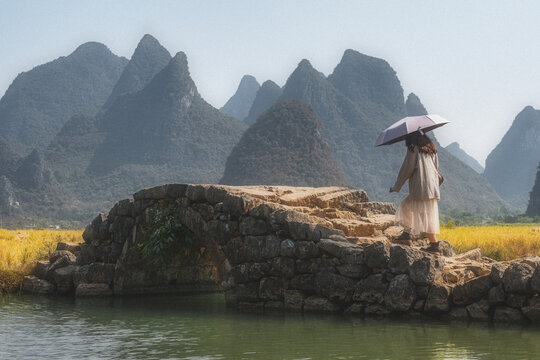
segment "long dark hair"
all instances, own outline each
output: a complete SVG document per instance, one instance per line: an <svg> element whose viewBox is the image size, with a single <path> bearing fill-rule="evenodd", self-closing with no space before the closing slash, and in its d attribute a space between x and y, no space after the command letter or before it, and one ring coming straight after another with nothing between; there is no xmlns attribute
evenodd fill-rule
<svg viewBox="0 0 540 360"><path fill-rule="evenodd" d="M437 151L433 143L430 138L426 135L422 133L422 135L418 130L406 136L406 145L409 151L413 152L415 146L418 146L419 152L429 154L436 154Z"/></svg>

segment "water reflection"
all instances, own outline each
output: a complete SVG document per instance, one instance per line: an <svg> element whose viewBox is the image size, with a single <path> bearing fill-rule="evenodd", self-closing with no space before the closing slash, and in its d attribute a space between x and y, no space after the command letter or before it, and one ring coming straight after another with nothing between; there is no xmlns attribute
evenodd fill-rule
<svg viewBox="0 0 540 360"><path fill-rule="evenodd" d="M93 299L56 299L37 297L5 297L0 299L0 358L94 359L99 358L138 359L403 359L513 359L534 358L540 351L540 332L538 328L499 326L495 327L484 324L447 324L434 322L381 319L365 319L293 314L279 315L243 314L226 309L222 295L177 296Z"/></svg>

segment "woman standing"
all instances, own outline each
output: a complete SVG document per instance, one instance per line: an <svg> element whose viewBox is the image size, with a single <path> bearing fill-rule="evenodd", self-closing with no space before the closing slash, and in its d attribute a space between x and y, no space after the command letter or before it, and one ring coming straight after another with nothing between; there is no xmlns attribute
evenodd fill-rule
<svg viewBox="0 0 540 360"><path fill-rule="evenodd" d="M390 192L399 192L405 182L409 180L409 195L401 202L396 213L396 221L404 227L405 231L414 236L427 236L431 244L437 242L436 235L440 233L439 226L438 200L440 199L439 184L438 160L437 151L431 140L423 133L416 131L406 136L407 152L396 181Z"/></svg>

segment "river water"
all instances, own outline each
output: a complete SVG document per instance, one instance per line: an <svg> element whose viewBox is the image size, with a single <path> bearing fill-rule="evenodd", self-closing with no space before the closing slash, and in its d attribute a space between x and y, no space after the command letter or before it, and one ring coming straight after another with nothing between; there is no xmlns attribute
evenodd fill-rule
<svg viewBox="0 0 540 360"><path fill-rule="evenodd" d="M0 297L0 359L506 359L540 359L540 328L498 325L458 323L450 325L442 322L389 319L368 319L333 316L286 314L243 314L226 308L222 294L208 295L93 299L75 299L22 296Z"/></svg>

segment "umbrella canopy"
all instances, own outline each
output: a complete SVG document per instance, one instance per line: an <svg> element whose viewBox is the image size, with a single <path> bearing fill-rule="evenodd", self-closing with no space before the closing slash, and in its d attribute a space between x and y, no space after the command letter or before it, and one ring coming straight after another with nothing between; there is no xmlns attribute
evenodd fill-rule
<svg viewBox="0 0 540 360"><path fill-rule="evenodd" d="M406 117L393 124L382 132L379 136L374 146L389 145L404 140L407 135L420 130L425 133L448 123L450 122L438 115L424 115L420 116L414 116Z"/></svg>

